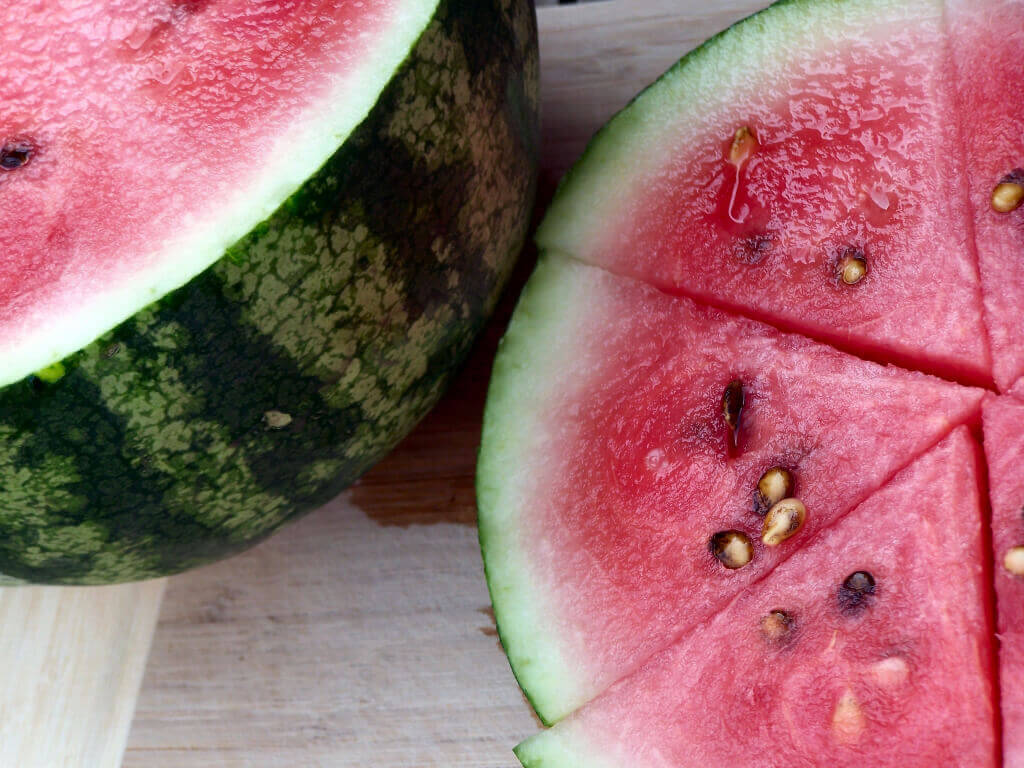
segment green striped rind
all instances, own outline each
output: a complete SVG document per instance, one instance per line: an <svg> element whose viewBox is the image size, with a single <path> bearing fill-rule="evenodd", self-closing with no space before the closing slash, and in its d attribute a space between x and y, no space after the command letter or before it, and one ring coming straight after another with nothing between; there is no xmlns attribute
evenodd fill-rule
<svg viewBox="0 0 1024 768"><path fill-rule="evenodd" d="M535 17L529 0L446 0L364 123L304 187L211 268L64 361L65 375L51 384L35 378L0 389L0 573L37 583L97 583L149 578L200 565L248 547L293 517L331 498L391 448L436 401L497 298L524 237L532 202L537 152L537 69Z"/></svg>
<svg viewBox="0 0 1024 768"><path fill-rule="evenodd" d="M585 699L583 660L568 656L565 638L537 631L537 627L551 627L552 621L544 619L557 611L550 603L549 584L539 577L537 564L543 543L522 526L522 510L530 508L533 488L543 483L547 407L556 395L570 395L570 376L565 376L567 360L579 364L581 340L573 326L588 306L590 278L602 272L561 257L542 256L523 292L495 360L486 405L476 480L480 545L499 635L519 684L542 721L548 725L568 713L564 702Z"/></svg>
<svg viewBox="0 0 1024 768"><path fill-rule="evenodd" d="M793 74L790 64L821 48L841 45L850 30L877 29L883 40L886 31L896 26L920 24L924 18L942 17L941 0L783 0L735 24L690 52L602 127L564 178L535 238L540 247L583 257L594 247L598 247L626 209L623 204L638 197L646 179L660 170L667 153L653 150L667 145L669 158L673 147L685 147L706 136L719 113L734 114L749 95L775 90L783 94Z"/></svg>

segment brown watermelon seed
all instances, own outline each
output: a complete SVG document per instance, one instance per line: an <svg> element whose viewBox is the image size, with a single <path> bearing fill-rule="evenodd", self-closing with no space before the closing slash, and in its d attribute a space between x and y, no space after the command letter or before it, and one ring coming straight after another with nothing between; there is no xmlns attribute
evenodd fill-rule
<svg viewBox="0 0 1024 768"><path fill-rule="evenodd" d="M32 143L23 139L7 141L0 149L0 170L5 171L12 171L20 168L26 165L30 160L34 150Z"/></svg>
<svg viewBox="0 0 1024 768"><path fill-rule="evenodd" d="M797 533L802 527L806 519L807 511L805 505L799 500L795 498L787 498L778 502L771 507L765 517L762 529L762 540L765 545L771 547L777 546Z"/></svg>
<svg viewBox="0 0 1024 768"><path fill-rule="evenodd" d="M1015 576L1020 577L1024 577L1024 546L1015 546L1006 551L1003 560L1003 565L1006 571Z"/></svg>
<svg viewBox="0 0 1024 768"><path fill-rule="evenodd" d="M845 613L853 615L859 613L868 607L876 591L876 581L869 571L855 571L848 576L840 587L837 596L840 609Z"/></svg>
<svg viewBox="0 0 1024 768"><path fill-rule="evenodd" d="M836 260L836 276L846 285L854 285L860 282L867 274L868 268L866 256L862 250L853 246L843 249Z"/></svg>
<svg viewBox="0 0 1024 768"><path fill-rule="evenodd" d="M731 164L738 167L744 163L759 147L759 143L752 129L747 126L743 126L735 132L729 151L728 160Z"/></svg>
<svg viewBox="0 0 1024 768"><path fill-rule="evenodd" d="M735 379L726 386L722 398L722 414L729 431L729 446L731 451L736 449L738 442L738 437L741 421L742 412L745 402L745 395L742 380Z"/></svg>
<svg viewBox="0 0 1024 768"><path fill-rule="evenodd" d="M1017 209L1024 201L1024 169L1017 168L1002 178L993 190L991 197L991 206L997 213L1009 213Z"/></svg>
<svg viewBox="0 0 1024 768"><path fill-rule="evenodd" d="M766 471L759 480L757 490L755 494L755 511L763 518L775 504L793 495L794 485L792 474L786 469L780 466L774 466Z"/></svg>
<svg viewBox="0 0 1024 768"><path fill-rule="evenodd" d="M709 541L709 549L723 566L731 570L739 569L750 563L753 558L754 552L750 539L744 532L733 530L726 530L714 534Z"/></svg>
<svg viewBox="0 0 1024 768"><path fill-rule="evenodd" d="M795 620L789 613L783 610L775 609L761 619L760 624L760 630L765 640L775 644L782 644L790 640L795 624Z"/></svg>

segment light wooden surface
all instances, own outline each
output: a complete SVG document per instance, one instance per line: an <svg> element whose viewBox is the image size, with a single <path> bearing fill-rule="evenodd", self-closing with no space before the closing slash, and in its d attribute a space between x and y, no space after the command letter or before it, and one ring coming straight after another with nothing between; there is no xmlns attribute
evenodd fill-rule
<svg viewBox="0 0 1024 768"><path fill-rule="evenodd" d="M0 658L3 662L0 668L0 765L4 768L65 768L117 766L125 747L132 713L159 610L165 581L104 588L37 588L11 587L0 590Z"/></svg>
<svg viewBox="0 0 1024 768"><path fill-rule="evenodd" d="M509 298L448 398L391 457L340 498L248 554L170 580L124 757L126 768L300 768L322 766L391 768L512 766L511 747L539 727L517 688L496 640L477 548L472 475L486 381L497 338L512 306ZM9 629L0 640L4 669L0 733L0 768L114 768L121 750L163 582L98 590L0 589L0 618ZM620 0L540 9L544 127L542 201L595 129L694 44L766 3L761 0ZM513 290L517 290L529 269L528 255Z"/></svg>

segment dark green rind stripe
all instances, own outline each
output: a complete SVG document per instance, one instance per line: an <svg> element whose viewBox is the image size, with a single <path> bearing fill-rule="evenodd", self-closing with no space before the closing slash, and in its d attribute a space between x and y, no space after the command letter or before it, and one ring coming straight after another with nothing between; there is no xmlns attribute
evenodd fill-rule
<svg viewBox="0 0 1024 768"><path fill-rule="evenodd" d="M532 204L537 156L537 59L535 17L528 0L447 0L363 125L298 193L210 269L67 360L65 376L51 385L36 379L0 389L0 574L39 583L98 583L154 577L196 566L250 547L287 521L336 495L392 447L436 402L494 304L522 244Z"/></svg>

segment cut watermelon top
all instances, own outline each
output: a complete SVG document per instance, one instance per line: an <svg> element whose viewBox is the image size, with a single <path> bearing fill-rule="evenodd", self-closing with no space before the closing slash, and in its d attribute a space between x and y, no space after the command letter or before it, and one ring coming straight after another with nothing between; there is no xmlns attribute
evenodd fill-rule
<svg viewBox="0 0 1024 768"><path fill-rule="evenodd" d="M990 382L991 368L969 212L962 190L962 154L946 57L942 5L935 0L818 3L795 0L754 17L691 53L603 129L563 184L537 236L541 248L558 251L720 307L744 313L864 355L966 381ZM851 258L867 267L862 279L849 285L839 275Z"/></svg>
<svg viewBox="0 0 1024 768"><path fill-rule="evenodd" d="M650 660L643 668L552 729L520 745L517 751L526 768L642 768L728 766L735 768L786 768L793 766L934 768L983 768L997 765L991 681L991 627L986 614L987 574L983 566L982 523L975 444L962 428L776 569L711 620L692 628L680 642ZM935 509L956 510L955 536L933 522Z"/></svg>
<svg viewBox="0 0 1024 768"><path fill-rule="evenodd" d="M0 171L0 200L11 215L0 216L0 385L10 383L75 351L155 299L188 281L283 203L334 152L366 114L434 12L437 0L395 0L250 3L242 0L102 0L84 3L6 3L0 13L0 140L6 158Z"/></svg>
<svg viewBox="0 0 1024 768"><path fill-rule="evenodd" d="M487 410L478 485L482 543L503 642L525 690L543 719L557 721L766 573L809 535L839 518L957 424L975 417L983 394L918 374L859 360L828 347L662 293L642 283L570 261L551 259L541 262L520 303L496 365ZM753 507L753 492L762 473L778 464L790 470L809 515L801 535L775 549L759 545L761 518ZM739 570L726 570L708 550L711 537L728 529L746 532L757 544L754 562ZM746 398L735 456L719 409L725 386L741 379Z"/></svg>

